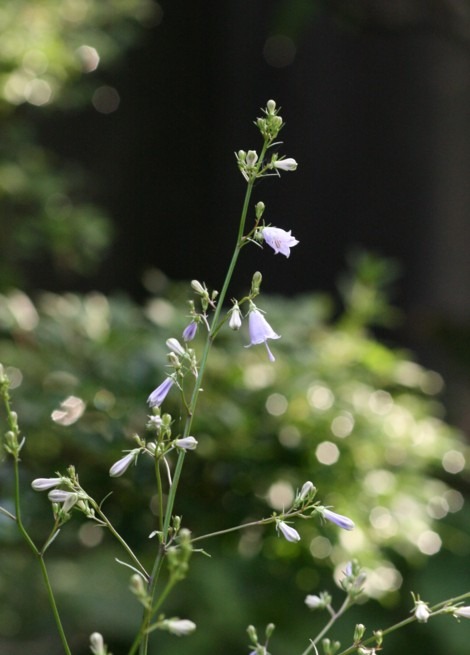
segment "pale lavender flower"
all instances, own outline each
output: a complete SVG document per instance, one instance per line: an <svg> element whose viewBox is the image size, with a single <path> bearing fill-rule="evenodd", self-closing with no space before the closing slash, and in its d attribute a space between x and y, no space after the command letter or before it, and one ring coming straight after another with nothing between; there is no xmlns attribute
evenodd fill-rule
<svg viewBox="0 0 470 655"><path fill-rule="evenodd" d="M268 347L267 340L270 339L279 339L281 336L275 333L260 311L253 306L249 313L249 327L250 343L247 347L264 343L266 347L270 361L274 362L275 358Z"/></svg>
<svg viewBox="0 0 470 655"><path fill-rule="evenodd" d="M279 519L276 524L276 529L281 532L282 536L289 542L295 542L300 541L300 536L298 532L293 528L283 521Z"/></svg>
<svg viewBox="0 0 470 655"><path fill-rule="evenodd" d="M285 158L275 162L273 165L277 169L285 171L294 171L297 169L298 165L295 159L291 158Z"/></svg>
<svg viewBox="0 0 470 655"><path fill-rule="evenodd" d="M332 511L326 508L322 508L321 512L324 518L335 524L343 529L347 530L351 530L355 528L354 522L349 518Z"/></svg>
<svg viewBox="0 0 470 655"><path fill-rule="evenodd" d="M179 448L185 450L195 450L198 444L197 440L192 436L188 436L188 437L177 439L175 440L174 445Z"/></svg>
<svg viewBox="0 0 470 655"><path fill-rule="evenodd" d="M152 407L160 407L170 390L174 383L173 378L167 377L149 396L147 400L148 404Z"/></svg>
<svg viewBox="0 0 470 655"><path fill-rule="evenodd" d="M54 489L48 493L48 497L50 501L54 503L63 504L63 511L67 512L77 503L78 499L78 494L70 491Z"/></svg>
<svg viewBox="0 0 470 655"><path fill-rule="evenodd" d="M453 616L456 618L465 618L470 619L470 606L463 606L456 608L453 612Z"/></svg>
<svg viewBox="0 0 470 655"><path fill-rule="evenodd" d="M38 491L43 491L51 489L61 484L62 482L62 478L38 478L33 480L31 484L33 490Z"/></svg>
<svg viewBox="0 0 470 655"><path fill-rule="evenodd" d="M174 618L163 621L165 626L169 632L177 636L185 636L191 634L196 628L196 624L190 620L186 619L180 619Z"/></svg>
<svg viewBox="0 0 470 655"><path fill-rule="evenodd" d="M198 324L197 322L193 321L184 329L184 330L182 334L183 339L185 342L192 341L195 337L197 332Z"/></svg>
<svg viewBox="0 0 470 655"><path fill-rule="evenodd" d="M274 227L264 227L261 231L261 235L268 245L274 250L275 254L282 253L287 259L290 255L290 249L298 244L300 242L292 236L290 229L288 232L280 228Z"/></svg>
<svg viewBox="0 0 470 655"><path fill-rule="evenodd" d="M140 448L136 450L133 450L123 457L114 463L111 467L108 474L112 477L118 477L124 474L132 463L136 460L136 455L140 452Z"/></svg>

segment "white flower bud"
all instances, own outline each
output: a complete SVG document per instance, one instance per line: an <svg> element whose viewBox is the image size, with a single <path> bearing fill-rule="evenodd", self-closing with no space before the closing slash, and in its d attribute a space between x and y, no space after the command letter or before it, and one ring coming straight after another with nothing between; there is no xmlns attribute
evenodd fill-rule
<svg viewBox="0 0 470 655"><path fill-rule="evenodd" d="M416 618L418 622L422 623L426 623L431 613L426 603L422 601L417 601L415 606L414 613Z"/></svg>
<svg viewBox="0 0 470 655"><path fill-rule="evenodd" d="M294 171L297 169L298 165L295 159L291 158L285 158L274 162L273 166L277 169L285 171Z"/></svg>
<svg viewBox="0 0 470 655"><path fill-rule="evenodd" d="M101 634L97 632L95 632L90 635L90 649L93 655L105 655L106 652L103 638Z"/></svg>
<svg viewBox="0 0 470 655"><path fill-rule="evenodd" d="M246 165L250 167L254 167L258 159L258 156L256 152L257 151L249 150L246 155Z"/></svg>
<svg viewBox="0 0 470 655"><path fill-rule="evenodd" d="M305 603L309 609L322 609L326 606L325 605L323 601L319 596L315 595L307 595L305 599Z"/></svg>
<svg viewBox="0 0 470 655"><path fill-rule="evenodd" d="M167 347L177 355L182 356L186 355L185 354L185 350L183 347L176 338L169 338L166 342Z"/></svg>
<svg viewBox="0 0 470 655"><path fill-rule="evenodd" d="M229 326L232 330L240 330L242 323L241 312L237 302L230 311L230 315Z"/></svg>
<svg viewBox="0 0 470 655"><path fill-rule="evenodd" d="M62 480L61 478L38 478L33 480L31 484L33 490L38 491L43 491L51 489L61 484Z"/></svg>
<svg viewBox="0 0 470 655"><path fill-rule="evenodd" d="M198 444L197 440L192 436L189 436L184 438L178 439L175 440L174 445L178 448L180 448L184 450L195 450Z"/></svg>
<svg viewBox="0 0 470 655"><path fill-rule="evenodd" d="M135 449L137 450L133 450L113 464L108 472L111 477L118 477L124 474L127 470L133 461L135 461L137 455L140 451L140 449Z"/></svg>
<svg viewBox="0 0 470 655"><path fill-rule="evenodd" d="M60 504L61 502L63 505L63 511L67 512L77 503L78 499L78 494L73 492L62 490L54 489L48 493L48 497L51 502Z"/></svg>
<svg viewBox="0 0 470 655"><path fill-rule="evenodd" d="M306 481L302 487L298 497L298 500L304 500L315 491L315 487L311 481Z"/></svg>
<svg viewBox="0 0 470 655"><path fill-rule="evenodd" d="M190 620L173 618L174 619L167 619L164 623L169 632L177 636L185 636L191 634L196 628L196 624Z"/></svg>

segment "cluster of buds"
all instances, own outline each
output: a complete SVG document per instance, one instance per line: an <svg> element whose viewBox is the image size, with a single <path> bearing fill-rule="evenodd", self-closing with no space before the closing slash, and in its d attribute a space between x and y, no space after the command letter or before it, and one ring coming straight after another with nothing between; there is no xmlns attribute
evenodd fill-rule
<svg viewBox="0 0 470 655"><path fill-rule="evenodd" d="M264 643L260 643L258 637L257 631L253 625L248 625L247 632L251 642L249 646L250 649L254 648L255 649L250 651L250 655L269 655L267 649L269 641L275 629L275 625L271 623L266 626L265 633L265 639Z"/></svg>
<svg viewBox="0 0 470 655"><path fill-rule="evenodd" d="M279 110L276 105L275 101L271 99L267 101L266 109L262 110L265 115L264 117L260 117L256 119L256 124L265 140L269 142L274 141L277 137L284 124L282 118L278 114Z"/></svg>
<svg viewBox="0 0 470 655"><path fill-rule="evenodd" d="M364 570L360 566L357 560L351 560L346 566L343 576L340 581L341 586L348 595L351 600L355 601L358 597L362 595L364 584L366 580L366 575Z"/></svg>
<svg viewBox="0 0 470 655"><path fill-rule="evenodd" d="M150 407L160 407L166 398L169 392L175 384L178 386L178 380L183 379L188 372L191 372L196 378L197 374L197 360L193 349L187 347L187 342L191 339L185 338L185 347L175 338L169 338L166 342L169 352L167 356L169 362L169 366L173 369L173 373L168 376L161 384L152 391L147 400ZM186 337L190 337L190 331L189 329L192 325L197 330L197 324L194 320L185 331L188 330ZM195 335L195 330L192 336L192 339Z"/></svg>
<svg viewBox="0 0 470 655"><path fill-rule="evenodd" d="M150 416L147 424L147 429L153 432L152 439L146 441L137 435L133 435L137 443L137 448L132 449L125 455L114 463L111 467L109 473L111 477L119 477L125 473L131 465L136 463L139 455L144 454L148 455L153 459L162 459L172 450L176 449L186 451L196 449L198 442L193 436L179 437L174 438L172 435L172 419L171 415L166 413L161 416L159 408L155 408L153 416Z"/></svg>
<svg viewBox="0 0 470 655"><path fill-rule="evenodd" d="M95 513L92 499L81 487L74 467L70 466L67 470L67 475L50 478L38 478L32 481L31 485L34 491L48 491L48 497L52 504L54 515L59 522L63 523L70 518L70 510L76 509L84 514L88 519L95 519Z"/></svg>

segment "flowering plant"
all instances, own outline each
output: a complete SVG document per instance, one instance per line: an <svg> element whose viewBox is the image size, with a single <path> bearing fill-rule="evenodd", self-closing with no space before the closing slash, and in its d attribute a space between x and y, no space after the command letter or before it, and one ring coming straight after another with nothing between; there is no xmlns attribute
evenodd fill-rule
<svg viewBox="0 0 470 655"><path fill-rule="evenodd" d="M177 511L177 496L185 462L198 447L198 436L194 436L194 422L211 348L224 327L237 331L242 327L244 318L248 318L249 346L264 344L271 366L276 360L267 341L281 339L254 301L260 295L262 279L259 272L254 273L249 291L243 297L232 300L232 307L228 309L224 305L241 249L251 243L268 244L275 252L289 257L291 248L300 243L289 231L262 223L265 204L259 201L254 207L253 224L247 228L254 183L264 177L294 170L298 167L294 159L281 157L272 152L283 123L275 102L270 100L257 122L263 141L259 156L255 150L239 151L235 158L247 186L235 247L221 291L210 290L205 284L193 279L191 286L195 298L190 303L190 321L181 334L182 343L174 336L166 340L168 370L148 397L150 411L143 435L134 434L134 446L109 466L109 476L114 479L126 475L132 465L141 466L141 460L152 462L155 480L156 516L154 528L149 535L155 545L153 558L149 566L115 527L104 509L106 499L96 500L82 485L73 465L51 477L37 477L31 483L33 491L46 492L52 508L53 521L52 528L41 546L37 545L22 517L19 469L25 441L19 426L18 417L12 409L9 391L10 381L4 369L0 369L0 389L6 412L7 429L3 441L4 449L13 461L15 496L14 513L2 506L2 514L14 522L27 545L38 560L45 582L46 590L64 652L71 655L72 651L64 629L44 558L72 513L79 512L95 525L108 530L124 553L126 560L118 562L131 571L129 589L142 609L142 616L127 654L149 655L152 641L161 630L179 637L191 635L197 627L191 618L169 617L164 613L167 600L174 588L186 577L193 555L204 552L198 547L211 538L233 532L271 526L289 547L301 540L300 521L315 518L347 532L356 530L351 518L337 512L317 499L317 487L309 480L305 481L287 506L275 511L269 516L199 535L190 531ZM312 638L302 655L317 652L317 644L321 644L325 655L339 653L340 643L326 637L335 622L363 596L366 574L357 561L352 557L342 571L338 582L345 597L339 609L334 610L331 596L326 592L306 595L305 603L310 610L327 610L328 618L316 637ZM415 596L413 614L396 626L367 635L364 624L357 624L349 646L341 651L341 655L357 652L363 655L371 655L382 648L383 639L388 633L412 621L425 622L436 614L449 614L457 619L469 618L469 608L461 604L470 592L432 606ZM261 641L253 625L248 628L251 654L265 655L275 627L270 622ZM100 632L92 632L89 647L93 655L106 655L109 650ZM170 394L178 396L181 410L178 418L162 411ZM201 332L205 338L201 354L193 347L196 337L201 338Z"/></svg>

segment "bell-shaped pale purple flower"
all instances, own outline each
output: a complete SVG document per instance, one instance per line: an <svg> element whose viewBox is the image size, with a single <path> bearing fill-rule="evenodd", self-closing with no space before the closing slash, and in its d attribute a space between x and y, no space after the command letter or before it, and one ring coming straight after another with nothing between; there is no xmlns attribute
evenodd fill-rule
<svg viewBox="0 0 470 655"><path fill-rule="evenodd" d="M339 527L346 530L351 530L355 528L354 522L349 518L325 508L320 511L324 518L335 524Z"/></svg>
<svg viewBox="0 0 470 655"><path fill-rule="evenodd" d="M184 330L182 334L183 339L185 342L192 341L195 337L197 332L198 324L197 322L193 321L184 329Z"/></svg>
<svg viewBox="0 0 470 655"><path fill-rule="evenodd" d="M275 358L268 346L267 341L269 339L279 339L281 336L275 333L260 311L253 306L249 313L249 327L250 343L247 347L264 343L266 347L270 361L274 362Z"/></svg>
<svg viewBox="0 0 470 655"><path fill-rule="evenodd" d="M195 450L198 444L197 440L192 436L182 438L178 439L175 440L174 445L178 448L185 450Z"/></svg>
<svg viewBox="0 0 470 655"><path fill-rule="evenodd" d="M298 165L295 159L291 158L285 158L277 161L273 164L276 169L286 171L294 171L297 169Z"/></svg>
<svg viewBox="0 0 470 655"><path fill-rule="evenodd" d="M52 489L56 487L62 483L62 478L38 478L33 480L31 484L33 490L38 491L43 491Z"/></svg>
<svg viewBox="0 0 470 655"><path fill-rule="evenodd" d="M463 606L456 608L453 612L453 616L456 618L465 618L470 619L470 606Z"/></svg>
<svg viewBox="0 0 470 655"><path fill-rule="evenodd" d="M282 520L278 520L276 523L276 528L288 542L295 542L300 541L301 537L297 531Z"/></svg>
<svg viewBox="0 0 470 655"><path fill-rule="evenodd" d="M163 402L168 394L174 383L173 378L167 377L149 396L147 400L148 404L152 407L160 407Z"/></svg>
<svg viewBox="0 0 470 655"><path fill-rule="evenodd" d="M136 450L133 450L123 457L114 463L111 467L108 474L112 477L118 477L124 474L132 463L136 460L136 455L140 452L140 448Z"/></svg>
<svg viewBox="0 0 470 655"><path fill-rule="evenodd" d="M266 243L274 250L275 254L282 253L287 259L290 255L290 249L298 244L300 242L292 236L290 229L288 232L280 228L274 227L266 227L261 230L261 234Z"/></svg>

